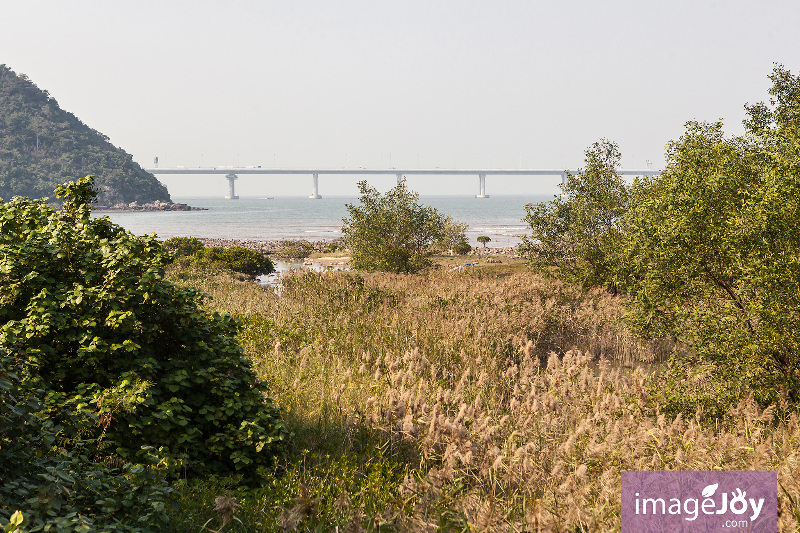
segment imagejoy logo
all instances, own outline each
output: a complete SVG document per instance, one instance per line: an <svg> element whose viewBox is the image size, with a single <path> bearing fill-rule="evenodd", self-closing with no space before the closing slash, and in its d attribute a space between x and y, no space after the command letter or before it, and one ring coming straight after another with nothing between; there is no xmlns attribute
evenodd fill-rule
<svg viewBox="0 0 800 533"><path fill-rule="evenodd" d="M755 533L775 533L777 529L777 472L753 471L627 471L622 473L622 533L638 533L672 531L678 532L721 531L729 532L744 531Z"/></svg>

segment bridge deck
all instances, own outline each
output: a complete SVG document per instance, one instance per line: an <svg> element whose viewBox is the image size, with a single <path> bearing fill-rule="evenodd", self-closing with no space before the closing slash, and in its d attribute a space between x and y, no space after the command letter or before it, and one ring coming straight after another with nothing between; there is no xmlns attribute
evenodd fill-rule
<svg viewBox="0 0 800 533"><path fill-rule="evenodd" d="M440 168L426 169L407 169L399 168L395 169L359 168L268 168L221 166L219 167L175 167L145 168L147 172L154 174L256 174L288 175L293 174L314 175L449 175L518 175L561 175L567 172L573 174L579 173L579 169L444 169ZM649 176L659 174L658 170L644 169L621 169L617 172L622 175L634 175Z"/></svg>
<svg viewBox="0 0 800 533"><path fill-rule="evenodd" d="M309 198L320 199L318 179L320 175L395 175L399 184L404 176L418 175L475 176L479 177L479 192L475 198L487 198L486 189L486 177L502 175L513 176L561 176L562 182L566 182L568 174L577 174L581 170L559 169L443 169L439 168L427 169L332 168L275 168L245 167L182 167L150 168L145 170L153 174L224 174L228 180L229 192L226 198L236 199L234 180L238 180L238 175L251 174L274 175L312 175L312 192ZM648 170L620 169L618 173L624 175L637 175L642 176L658 174L659 171Z"/></svg>

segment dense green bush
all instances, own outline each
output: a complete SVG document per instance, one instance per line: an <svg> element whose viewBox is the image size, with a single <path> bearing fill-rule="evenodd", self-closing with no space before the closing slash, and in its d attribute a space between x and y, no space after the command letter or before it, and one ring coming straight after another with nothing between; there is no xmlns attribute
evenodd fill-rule
<svg viewBox="0 0 800 533"><path fill-rule="evenodd" d="M173 237L166 240L164 243L166 249L174 253L176 257L183 257L195 255L204 249L204 245L199 239L191 237Z"/></svg>
<svg viewBox="0 0 800 533"><path fill-rule="evenodd" d="M243 469L252 474L257 467L269 465L287 434L276 408L264 397L265 385L258 381L235 338L239 326L232 317L209 312L200 307L204 296L194 290L180 288L163 279L163 267L170 257L156 237L135 237L106 218L90 218L90 205L95 193L91 177L59 187L58 194L63 197L63 211L55 211L43 202L20 197L0 205L0 345L9 348L24 361L27 369L26 388L44 390L42 413L63 424L66 442L103 436L103 451L131 461L142 453L142 446L160 446L169 457L186 457L185 467L191 471L229 472ZM104 424L65 424L77 406L93 411Z"/></svg>
<svg viewBox="0 0 800 533"><path fill-rule="evenodd" d="M211 261L218 261L225 264L234 271L255 277L260 275L269 274L274 272L274 266L271 260L260 252L236 246L226 248L220 247L212 247L204 249L198 254L204 259Z"/></svg>
<svg viewBox="0 0 800 533"><path fill-rule="evenodd" d="M365 181L359 182L358 186L361 194L358 205L346 204L348 215L343 221L342 231L344 244L351 250L351 265L358 270L414 273L432 266L431 256L437 251L451 249L460 243L466 241L464 234L467 225L453 221L451 217L440 213L434 208L419 204L419 193L409 190L403 181L383 195Z"/></svg>
<svg viewBox="0 0 800 533"><path fill-rule="evenodd" d="M472 250L472 246L465 240L457 243L452 247L453 252L459 255L464 255L468 253Z"/></svg>
<svg viewBox="0 0 800 533"><path fill-rule="evenodd" d="M82 531L86 533L97 531L154 532L168 520L165 510L172 491L159 470L159 457L149 451L141 458L146 464L126 464L117 468L110 467L105 462L92 459L98 442L73 440L69 449L59 446L65 427L41 417L43 390L26 387L23 381L27 373L24 359L10 356L0 347L0 480L0 524L18 510L23 510L24 521L21 525L25 531ZM74 405L64 421L78 426L97 425L99 420L96 414L79 405Z"/></svg>

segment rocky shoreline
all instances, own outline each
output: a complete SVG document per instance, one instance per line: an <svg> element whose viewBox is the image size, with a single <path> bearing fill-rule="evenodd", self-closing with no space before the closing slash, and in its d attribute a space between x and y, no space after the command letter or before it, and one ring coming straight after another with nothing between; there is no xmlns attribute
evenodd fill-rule
<svg viewBox="0 0 800 533"><path fill-rule="evenodd" d="M101 205L95 205L92 211L99 212L147 212L170 211L192 211L209 210L205 208L192 207L187 204L167 202L156 201L151 203L140 204L137 202L115 204L111 206Z"/></svg>
<svg viewBox="0 0 800 533"><path fill-rule="evenodd" d="M273 240L265 241L210 238L197 238L207 247L221 247L226 248L236 246L248 249L259 251L265 254L273 254L283 247L286 241L282 240ZM504 257L519 257L519 252L516 247L474 247L466 256L471 257L503 256ZM340 249L344 249L341 240L330 240L328 241L307 241L316 253L322 253L333 244L337 244ZM457 255L455 254L443 254L446 255Z"/></svg>
<svg viewBox="0 0 800 533"><path fill-rule="evenodd" d="M271 240L267 241L207 238L197 238L205 247L220 247L227 248L235 246L258 251L267 254L271 254L276 252L284 246L285 240ZM333 240L328 241L304 241L309 243L313 249L313 252L323 252L325 248L334 243L341 245L341 241Z"/></svg>

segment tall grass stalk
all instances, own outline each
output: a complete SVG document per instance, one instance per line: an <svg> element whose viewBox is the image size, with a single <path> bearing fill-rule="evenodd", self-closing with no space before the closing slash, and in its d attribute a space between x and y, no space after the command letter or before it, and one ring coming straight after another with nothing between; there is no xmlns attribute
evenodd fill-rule
<svg viewBox="0 0 800 533"><path fill-rule="evenodd" d="M270 512L284 529L321 527L324 516L301 512L303 502L335 509L353 532L385 523L409 531L463 530L492 531L612 531L620 529L620 473L624 470L775 469L781 486L779 530L796 531L800 488L800 420L795 412L780 420L751 401L732 406L725 418L710 423L702 412L690 417L664 415L647 393L654 374L630 368L661 362L674 347L670 342L642 343L618 323L622 312L618 300L603 292L587 292L525 272L499 277L486 273L433 273L423 276L303 273L286 278L281 296L222 276L183 270L172 275L212 295L211 306L237 315L245 325L240 339L295 432L295 462L287 465L288 477L297 476L293 504L277 505ZM389 464L395 482L377 502L325 484L340 457L356 458L347 467L354 477L373 475L377 463Z"/></svg>

